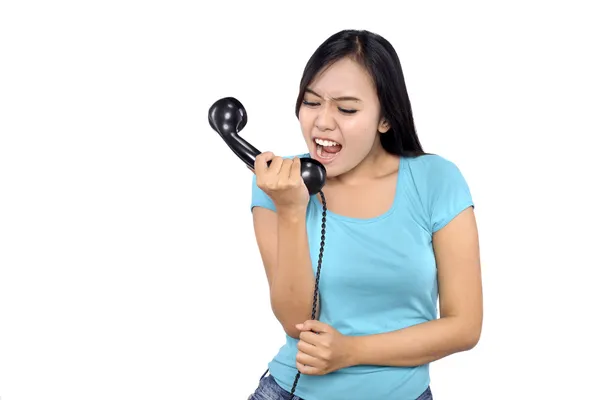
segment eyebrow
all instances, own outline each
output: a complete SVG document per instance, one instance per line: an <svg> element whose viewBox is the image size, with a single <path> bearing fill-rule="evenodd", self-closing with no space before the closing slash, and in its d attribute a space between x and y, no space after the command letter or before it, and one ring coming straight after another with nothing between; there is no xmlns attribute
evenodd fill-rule
<svg viewBox="0 0 600 400"><path fill-rule="evenodd" d="M343 97L339 97L333 98L333 100L338 101L356 101L358 102L362 101L358 98L350 96L341 96ZM306 91L307 92L312 94L320 98L322 98L322 96L317 93L313 90L309 88L307 88Z"/></svg>

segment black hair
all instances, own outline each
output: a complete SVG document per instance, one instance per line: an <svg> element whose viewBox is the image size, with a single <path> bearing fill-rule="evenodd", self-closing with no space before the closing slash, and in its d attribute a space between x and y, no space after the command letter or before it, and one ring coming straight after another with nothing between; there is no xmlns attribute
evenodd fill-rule
<svg viewBox="0 0 600 400"><path fill-rule="evenodd" d="M411 104L408 94L400 61L395 49L386 39L379 35L365 30L342 30L326 39L316 50L306 64L300 83L299 93L296 105L296 116L298 117L307 87L321 71L342 58L347 57L362 65L371 76L376 89L381 108L381 116L390 124L390 129L384 134L380 134L381 145L389 153L401 156L416 156L425 154L418 137L414 123Z"/></svg>

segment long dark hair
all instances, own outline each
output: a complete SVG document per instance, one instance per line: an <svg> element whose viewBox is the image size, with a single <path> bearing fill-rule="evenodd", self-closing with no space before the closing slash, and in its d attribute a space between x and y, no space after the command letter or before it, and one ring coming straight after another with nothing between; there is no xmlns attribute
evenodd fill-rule
<svg viewBox="0 0 600 400"><path fill-rule="evenodd" d="M296 106L296 116L298 117L307 87L319 72L344 57L348 57L363 66L371 76L376 88L381 108L382 117L386 119L390 125L390 129L384 134L380 134L382 147L389 153L401 156L416 156L425 154L418 137L414 123L411 105L406 86L400 60L394 48L386 39L379 35L365 30L343 30L327 38L316 50L307 62L301 80Z"/></svg>

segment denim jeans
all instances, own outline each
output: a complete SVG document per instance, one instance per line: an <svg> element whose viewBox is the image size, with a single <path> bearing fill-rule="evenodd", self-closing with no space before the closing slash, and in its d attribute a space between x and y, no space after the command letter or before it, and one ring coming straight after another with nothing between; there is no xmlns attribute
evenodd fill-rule
<svg viewBox="0 0 600 400"><path fill-rule="evenodd" d="M295 395L290 399L290 393L278 385L272 376L265 373L260 380L257 388L254 393L249 396L247 400L303 400L303 399ZM431 389L428 387L416 400L433 400ZM381 399L384 400L393 400L391 399ZM380 399L372 399L376 400Z"/></svg>

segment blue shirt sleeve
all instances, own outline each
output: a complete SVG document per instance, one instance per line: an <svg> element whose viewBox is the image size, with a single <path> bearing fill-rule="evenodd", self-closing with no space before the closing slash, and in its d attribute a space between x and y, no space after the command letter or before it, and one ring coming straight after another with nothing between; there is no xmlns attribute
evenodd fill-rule
<svg viewBox="0 0 600 400"><path fill-rule="evenodd" d="M461 212L467 208L474 205L469 186L459 168L452 162L436 155L432 160L428 174L428 201L431 233L434 233L444 227Z"/></svg>
<svg viewBox="0 0 600 400"><path fill-rule="evenodd" d="M251 207L251 211L255 207L261 207L269 209L275 211L276 207L270 197L261 189L257 186L256 175L252 173L252 186Z"/></svg>

